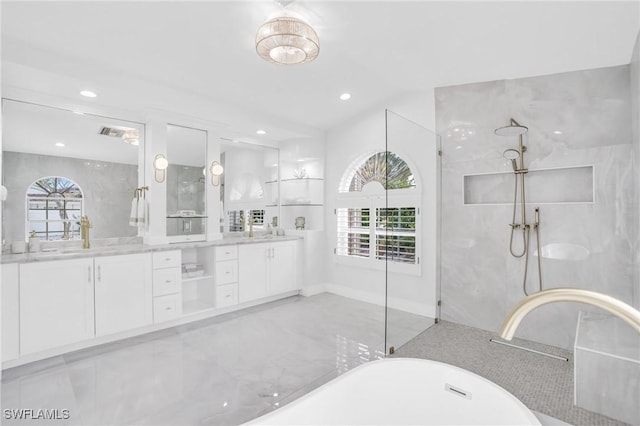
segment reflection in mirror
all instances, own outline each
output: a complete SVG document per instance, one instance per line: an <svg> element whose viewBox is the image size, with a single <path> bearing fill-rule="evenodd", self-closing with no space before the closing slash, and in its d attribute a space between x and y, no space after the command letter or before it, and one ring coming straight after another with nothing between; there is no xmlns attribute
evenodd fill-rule
<svg viewBox="0 0 640 426"><path fill-rule="evenodd" d="M63 177L56 177L40 178L30 186L27 192L27 206L26 229L34 233L40 240L64 240L77 239L80 234L80 219L84 215L83 204L83 196L82 191L76 183Z"/></svg>
<svg viewBox="0 0 640 426"><path fill-rule="evenodd" d="M167 236L198 236L198 238L205 239L206 216L206 158L207 131L169 124L167 128L167 157L169 165L166 171L167 189Z"/></svg>
<svg viewBox="0 0 640 426"><path fill-rule="evenodd" d="M7 99L3 99L3 183L8 189L8 198L3 204L3 235L6 241L24 241L33 230L41 239L52 240L79 239L78 224L80 214L88 215L93 223L92 236L96 239L137 236L138 229L129 225L132 198L138 185L138 146L144 135L144 124L87 114L80 114L67 110ZM81 189L82 197L79 202L76 191L69 184Z"/></svg>
<svg viewBox="0 0 640 426"><path fill-rule="evenodd" d="M257 231L268 231L278 226L279 206L279 150L275 148L239 142L223 142L221 146L221 161L225 171L221 178L221 232L248 232L252 221L253 229Z"/></svg>

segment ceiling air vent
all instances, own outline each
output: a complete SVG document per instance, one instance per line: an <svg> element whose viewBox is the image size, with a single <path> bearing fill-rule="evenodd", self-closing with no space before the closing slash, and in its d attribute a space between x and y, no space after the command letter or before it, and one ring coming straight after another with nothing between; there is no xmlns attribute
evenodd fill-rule
<svg viewBox="0 0 640 426"><path fill-rule="evenodd" d="M113 137L123 138L121 137L125 134L125 130L116 128L105 127L101 127L98 133L98 134Z"/></svg>

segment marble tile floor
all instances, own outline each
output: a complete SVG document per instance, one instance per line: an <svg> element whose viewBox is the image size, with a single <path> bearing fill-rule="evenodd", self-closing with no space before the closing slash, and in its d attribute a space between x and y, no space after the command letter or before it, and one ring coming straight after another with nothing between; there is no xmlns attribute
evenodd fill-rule
<svg viewBox="0 0 640 426"><path fill-rule="evenodd" d="M570 351L525 340L514 339L513 343L533 349L569 358L569 362L557 360L540 355L489 342L490 337L496 338L496 333L445 321L442 321L425 331L395 352L394 357L408 357L428 359L443 362L469 370L494 382L510 392L536 413L544 425L555 425L567 423L574 425L586 425L621 426L626 424L575 406L573 404L573 356Z"/></svg>
<svg viewBox="0 0 640 426"><path fill-rule="evenodd" d="M284 405L358 365L384 356L384 308L330 294L324 293L310 297L293 297L201 321L68 354L3 371L1 400L3 410L17 408L70 410L70 419L52 422L56 425L214 425L239 424ZM421 317L394 312L393 332L389 342L397 347L434 323ZM49 424L41 420L25 421L6 420L3 415L2 424Z"/></svg>

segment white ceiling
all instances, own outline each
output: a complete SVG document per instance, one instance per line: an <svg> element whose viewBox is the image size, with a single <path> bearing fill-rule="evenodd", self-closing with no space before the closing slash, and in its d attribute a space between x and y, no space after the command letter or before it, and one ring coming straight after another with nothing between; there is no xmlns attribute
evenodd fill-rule
<svg viewBox="0 0 640 426"><path fill-rule="evenodd" d="M179 112L194 110L196 102L202 117L217 123L224 134L234 138L255 139L256 128L267 128L271 139L291 139L330 129L397 95L447 85L521 77L625 64L629 62L639 26L638 1L469 2L399 1L296 1L288 7L306 18L320 35L320 57L312 63L295 66L281 66L265 62L255 54L254 39L258 26L281 8L275 1L191 2L14 2L2 1L2 41L3 87L17 86L74 98L83 85L98 92L97 102L130 107L157 107ZM31 77L26 69L50 71L51 79ZM338 101L338 96L348 90L354 97L348 102Z"/></svg>
<svg viewBox="0 0 640 426"><path fill-rule="evenodd" d="M46 155L59 156L135 165L138 165L138 147L125 143L121 137L106 136L98 133L102 127L116 128L122 130L137 129L142 138L144 134L144 125L98 116L76 114L70 111L27 103L4 100L2 104L3 120L2 151L10 151ZM56 146L61 143L65 146Z"/></svg>

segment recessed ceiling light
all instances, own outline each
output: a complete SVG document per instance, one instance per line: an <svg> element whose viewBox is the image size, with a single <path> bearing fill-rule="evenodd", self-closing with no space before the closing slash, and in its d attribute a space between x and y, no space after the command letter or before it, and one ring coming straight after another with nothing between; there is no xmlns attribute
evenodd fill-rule
<svg viewBox="0 0 640 426"><path fill-rule="evenodd" d="M559 135L563 134L563 132L558 130L556 130L552 132L555 133L553 134Z"/></svg>
<svg viewBox="0 0 640 426"><path fill-rule="evenodd" d="M261 135L265 135L267 132L264 130L260 129L256 131L256 134Z"/></svg>
<svg viewBox="0 0 640 426"><path fill-rule="evenodd" d="M64 147L65 145L65 144L61 142L59 142L55 143L55 146L58 147Z"/></svg>
<svg viewBox="0 0 640 426"><path fill-rule="evenodd" d="M98 95L96 93L88 90L82 90L80 93L81 95L87 97L94 98Z"/></svg>
<svg viewBox="0 0 640 426"><path fill-rule="evenodd" d="M340 100L349 100L351 98L351 94L349 93L344 93L340 95Z"/></svg>

